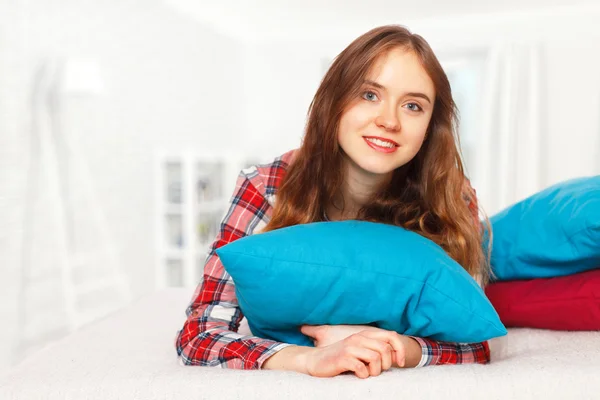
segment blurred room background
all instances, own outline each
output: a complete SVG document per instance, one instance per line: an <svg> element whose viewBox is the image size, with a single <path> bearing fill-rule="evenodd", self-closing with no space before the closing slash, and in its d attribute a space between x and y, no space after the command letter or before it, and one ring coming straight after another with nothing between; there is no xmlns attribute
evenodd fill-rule
<svg viewBox="0 0 600 400"><path fill-rule="evenodd" d="M600 174L600 2L573 0L440 0L302 1L112 0L0 0L0 327L0 368L11 366L31 352L151 292L174 286L188 286L191 295L200 278L207 246L213 238L240 169L250 164L265 162L300 144L308 106L331 60L356 37L379 24L403 24L429 41L448 74L461 115L460 134L465 164L484 211L491 216L504 207L554 183L574 177Z"/></svg>

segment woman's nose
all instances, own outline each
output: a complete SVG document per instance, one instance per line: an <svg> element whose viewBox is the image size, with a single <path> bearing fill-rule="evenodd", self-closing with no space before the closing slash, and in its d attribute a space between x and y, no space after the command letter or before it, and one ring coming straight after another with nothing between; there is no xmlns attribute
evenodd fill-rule
<svg viewBox="0 0 600 400"><path fill-rule="evenodd" d="M378 126L386 130L395 132L400 130L400 121L395 112L384 110L377 117L375 121Z"/></svg>

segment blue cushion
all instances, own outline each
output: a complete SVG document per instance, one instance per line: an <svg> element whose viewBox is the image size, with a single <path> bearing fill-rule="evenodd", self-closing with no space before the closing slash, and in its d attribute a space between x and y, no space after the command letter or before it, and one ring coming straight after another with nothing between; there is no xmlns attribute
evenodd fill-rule
<svg viewBox="0 0 600 400"><path fill-rule="evenodd" d="M239 304L254 335L287 343L312 346L312 341L298 330L301 325L344 324L370 324L404 334L455 342L479 342L507 334L506 330L483 291L472 277L440 247L433 242L413 232L391 225L359 221L325 222L298 225L242 238L216 250L224 266L233 279Z"/></svg>
<svg viewBox="0 0 600 400"><path fill-rule="evenodd" d="M600 176L573 179L556 184L509 207L491 218L493 241L491 263L495 274L499 280L542 278L568 275L600 267Z"/></svg>

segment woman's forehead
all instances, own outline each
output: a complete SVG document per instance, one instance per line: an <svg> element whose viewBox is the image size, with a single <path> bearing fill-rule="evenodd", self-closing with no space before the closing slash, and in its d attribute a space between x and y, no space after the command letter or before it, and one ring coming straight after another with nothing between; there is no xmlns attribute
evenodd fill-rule
<svg viewBox="0 0 600 400"><path fill-rule="evenodd" d="M384 86L386 90L398 92L413 92L418 91L423 92L433 97L435 93L434 83L423 66L420 59L413 51L402 48L395 48L383 54L377 58L369 70L366 75L365 80L372 81Z"/></svg>

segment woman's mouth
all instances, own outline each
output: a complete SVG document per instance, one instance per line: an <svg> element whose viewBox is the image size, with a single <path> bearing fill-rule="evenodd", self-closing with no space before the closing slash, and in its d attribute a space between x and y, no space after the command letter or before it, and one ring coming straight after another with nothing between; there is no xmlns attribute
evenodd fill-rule
<svg viewBox="0 0 600 400"><path fill-rule="evenodd" d="M364 136L363 138L368 145L375 150L379 152L386 153L390 153L395 152L399 145L395 142L391 140L385 139L378 137Z"/></svg>

